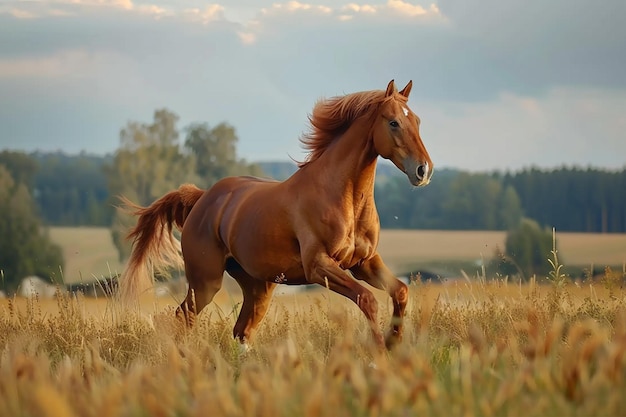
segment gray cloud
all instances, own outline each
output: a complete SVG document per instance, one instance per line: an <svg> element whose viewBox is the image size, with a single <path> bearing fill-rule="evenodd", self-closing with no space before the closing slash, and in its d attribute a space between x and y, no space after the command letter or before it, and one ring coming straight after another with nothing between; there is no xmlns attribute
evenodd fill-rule
<svg viewBox="0 0 626 417"><path fill-rule="evenodd" d="M521 2L489 0L479 1L440 0L440 9L454 22L459 37L463 35L472 42L478 44L485 55L498 63L501 71L510 74L515 83L508 84L510 88L525 92L534 92L555 85L577 85L625 88L626 84L623 68L626 63L626 55L622 52L626 46L626 28L622 20L626 13L626 3L620 0L611 0L595 3L581 0L551 1L532 0Z"/></svg>
<svg viewBox="0 0 626 417"><path fill-rule="evenodd" d="M318 98L367 89L383 88L391 77L402 83L414 79L411 106L422 116L428 146L443 164L470 168L531 165L532 161L620 164L616 156L626 152L621 142L624 121L609 106L622 105L626 88L623 73L626 29L619 19L626 14L624 2L611 0L590 6L582 1L520 2L440 0L436 6L398 1L349 7L349 3L311 2L260 6L258 1L239 0L222 8L194 0L177 1L119 1L112 6L61 2L8 2L0 10L0 147L87 150L102 153L116 149L119 129L129 120L150 120L154 109L165 106L181 114L181 126L191 121L230 122L239 130L241 153L249 159L284 159L289 155L302 158L297 138L306 127L306 116ZM561 146L562 155L540 153L550 137L574 140L581 146ZM594 117L593 129L570 129L572 117ZM591 96L592 109L574 111L565 104ZM610 153L583 145L592 138ZM472 153L485 149L500 149L499 153ZM519 118L517 112L538 109ZM16 8L24 8L22 17L16 17ZM497 162L501 156L511 162Z"/></svg>

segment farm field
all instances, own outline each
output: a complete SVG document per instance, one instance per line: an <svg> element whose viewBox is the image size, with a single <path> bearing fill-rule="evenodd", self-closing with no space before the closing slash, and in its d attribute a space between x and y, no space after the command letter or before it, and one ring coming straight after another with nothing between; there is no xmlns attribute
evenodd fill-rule
<svg viewBox="0 0 626 417"><path fill-rule="evenodd" d="M463 281L443 285L411 284L404 339L392 352L380 354L372 347L368 325L354 304L326 291L276 296L247 353L242 353L231 335L239 300L223 295L201 315L194 329L184 330L173 318L173 306L162 300L143 299L142 311L126 310L109 299L88 299L61 294L56 300L0 299L0 415L12 416L240 416L448 416L452 415L475 416L518 415L533 416L614 416L626 414L626 294L623 289L602 285L520 286L498 281L487 282ZM386 328L390 319L391 304L380 295L380 322Z"/></svg>
<svg viewBox="0 0 626 417"><path fill-rule="evenodd" d="M51 239L62 247L66 264L63 272L63 276L66 283L91 282L96 278L108 277L122 272L122 265L119 260L117 251L113 243L109 229L97 227L51 227L49 231Z"/></svg>
<svg viewBox="0 0 626 417"><path fill-rule="evenodd" d="M173 316L182 294L143 297L140 309L127 309L109 297L88 298L78 294L59 293L54 299L24 298L0 299L0 416L252 416L457 416L525 415L530 416L602 416L626 415L626 292L621 271L593 282L538 284L533 281L522 285L504 280L463 279L411 284L403 340L392 352L378 352L373 346L367 321L353 303L325 289L275 295L248 352L242 352L231 333L241 302L240 292L226 285L198 318L195 328L184 329ZM383 231L380 251L396 266L418 261L471 261L491 251L504 240L504 233L479 232ZM64 277L108 276L120 268L107 229L54 229L50 233L65 247L67 263ZM595 254L600 254L607 263L620 264L624 235L558 235L564 258L596 263ZM379 302L379 324L387 330L393 305L382 291L374 290Z"/></svg>
<svg viewBox="0 0 626 417"><path fill-rule="evenodd" d="M434 263L441 264L460 262L480 265L481 258L490 259L498 246L503 249L506 234L499 231L449 231L381 230L379 251L389 266L397 273L403 273L421 266ZM96 278L109 277L123 270L108 229L102 228L71 228L55 227L50 229L51 238L63 247L66 263L63 273L66 283L90 282ZM602 269L604 265L622 266L626 261L626 234L601 234L557 233L559 256L565 265L588 266L593 264ZM447 272L460 275L458 269Z"/></svg>

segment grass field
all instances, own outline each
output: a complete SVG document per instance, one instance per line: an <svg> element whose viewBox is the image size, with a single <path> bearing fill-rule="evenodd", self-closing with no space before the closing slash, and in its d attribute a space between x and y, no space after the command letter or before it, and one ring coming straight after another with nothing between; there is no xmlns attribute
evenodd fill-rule
<svg viewBox="0 0 626 417"><path fill-rule="evenodd" d="M326 291L275 297L248 353L241 353L231 334L239 301L222 298L201 315L194 329L184 330L174 321L172 308L146 298L142 312L125 310L108 299L93 300L61 295L55 300L0 300L0 416L70 417L75 416L377 416L490 416L509 415L540 416L613 416L626 415L626 295L625 291L600 285L522 286L496 281L411 285L404 341L388 354L379 355L372 346L368 325L354 304ZM391 306L381 297L381 325L389 324Z"/></svg>
<svg viewBox="0 0 626 417"><path fill-rule="evenodd" d="M199 317L194 329L184 329L173 317L181 294L164 297L145 296L139 309L126 309L108 297L90 298L61 292L55 299L13 298L0 300L0 416L70 417L75 416L371 416L613 416L626 415L626 290L621 285L625 280L620 272L596 281L515 284L502 279L467 279L411 284L403 340L393 351L381 354L374 349L367 321L353 303L321 287L318 291L275 296L248 353L242 353L231 332L242 300L239 293L224 289ZM419 262L473 261L489 254L505 238L503 233L383 231L380 251L396 266ZM106 229L53 229L53 237L65 247L67 263L65 277L107 276L120 267ZM575 235L562 234L558 239L565 258L583 263L622 263L625 236ZM392 304L383 292L377 291L380 326L389 327Z"/></svg>
<svg viewBox="0 0 626 417"><path fill-rule="evenodd" d="M113 243L110 230L106 228L90 227L50 227L50 238L62 247L66 265L63 271L63 276L66 283L91 282L96 278L109 277L122 272L122 265L119 260L118 253Z"/></svg>
<svg viewBox="0 0 626 417"><path fill-rule="evenodd" d="M434 267L448 275L461 276L457 265L473 264L478 268L482 258L489 259L494 253L497 247L504 248L505 232L446 231L382 230L380 237L379 250L383 258L397 274L422 267ZM50 229L51 238L63 247L66 263L63 274L66 282L92 282L94 278L109 277L122 269L108 229L102 228L64 228L56 227ZM606 265L620 266L626 262L626 234L617 234L557 233L559 255L566 265L584 266L597 265L600 270Z"/></svg>

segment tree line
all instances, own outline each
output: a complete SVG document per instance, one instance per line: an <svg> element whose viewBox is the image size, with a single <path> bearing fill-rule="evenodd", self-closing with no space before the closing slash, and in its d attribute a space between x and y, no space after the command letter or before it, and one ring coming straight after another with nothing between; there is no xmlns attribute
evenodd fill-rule
<svg viewBox="0 0 626 417"><path fill-rule="evenodd" d="M564 168L549 170L530 168L514 174L509 173L500 176L502 183L515 189L520 199L525 216L536 220L539 224L555 228L560 231L615 233L626 233L626 168L619 171L612 171L589 168Z"/></svg>
<svg viewBox="0 0 626 417"><path fill-rule="evenodd" d="M295 171L296 166L288 162L250 164L236 157L236 135L233 128L223 123L213 128L204 125L192 125L187 128L185 144L181 147L176 136L171 136L167 147L155 142L148 146L141 145L145 127L129 125L123 134L128 136L114 155L98 156L84 154L42 153L0 152L0 165L4 165L17 183L23 183L29 189L36 204L36 209L45 224L69 226L110 226L115 218L116 195L123 194L144 206L184 182L191 182L207 188L221 177L240 174L261 175L283 179ZM462 230L507 230L518 224L522 217L531 218L543 227L576 232L626 233L626 170L615 171L563 167L549 170L531 168L515 173L472 173L449 169L438 170L429 187L413 189L401 174L395 173L395 168L382 165L379 169L375 193L382 228Z"/></svg>
<svg viewBox="0 0 626 417"><path fill-rule="evenodd" d="M45 226L108 226L122 259L126 257L130 246L124 239L133 219L117 207L117 196L124 195L140 205L146 205L183 183L194 183L201 187L209 187L221 178L232 175L255 175L284 179L297 169L295 164L287 162L252 164L237 156L237 136L234 128L225 122L212 127L205 123L194 123L179 129L177 115L166 109L158 109L149 123L131 121L121 129L118 148L113 154L102 156L85 154L69 155L62 153L0 151L0 274L3 280L10 275L54 273L63 263L60 249L47 240ZM514 230L524 224L523 219L532 219L538 231L555 228L559 231L626 233L626 168L618 171L564 167L546 170L532 168L513 173L473 173L450 169L438 169L429 187L416 189L410 186L403 174L390 164L380 163L378 169L375 195L382 228L472 230ZM6 267L13 261L27 258L20 267Z"/></svg>
<svg viewBox="0 0 626 417"><path fill-rule="evenodd" d="M626 168L619 171L610 171L594 168L561 167L554 169L529 168L515 173L471 173L453 170L437 170L430 185L422 189L409 190L404 178L395 176L379 183L376 190L376 197L382 226L388 228L410 228L466 230L507 230L518 224L522 217L533 219L542 227L560 231L579 232L626 233Z"/></svg>
<svg viewBox="0 0 626 417"><path fill-rule="evenodd" d="M475 174L453 170L443 170L436 172L434 179L427 187L416 189L409 188L405 177L395 175L383 181L379 181L375 191L375 196L382 228L454 230L507 230L518 224L523 215L522 203L513 187L505 184L496 177L489 174Z"/></svg>

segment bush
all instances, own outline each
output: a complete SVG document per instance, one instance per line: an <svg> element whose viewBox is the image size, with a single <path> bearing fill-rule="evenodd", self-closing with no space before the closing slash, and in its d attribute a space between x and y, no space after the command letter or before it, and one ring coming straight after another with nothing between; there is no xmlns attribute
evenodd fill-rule
<svg viewBox="0 0 626 417"><path fill-rule="evenodd" d="M25 184L21 183L15 183L6 169L0 164L0 268L2 279L2 289L10 294L14 292L23 278L31 275L35 275L48 279L53 279L59 275L64 263L61 248L50 240L37 215L34 202Z"/></svg>
<svg viewBox="0 0 626 417"><path fill-rule="evenodd" d="M541 228L538 223L531 219L523 218L517 227L508 231L506 239L504 254L498 249L497 253L492 265L499 274L512 276L515 275L521 275L522 280L527 280L534 275L547 277L551 267L548 261L552 248L552 233L550 230Z"/></svg>

